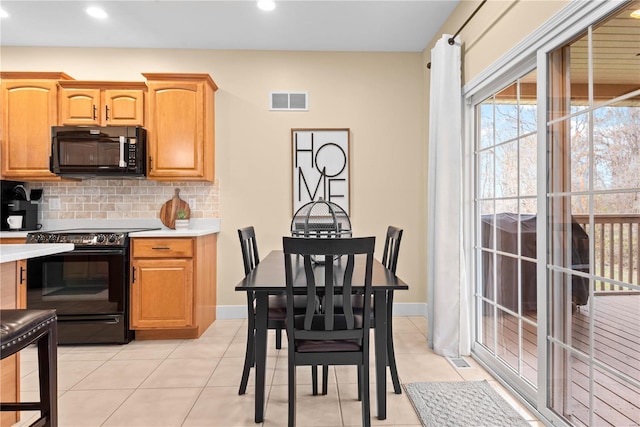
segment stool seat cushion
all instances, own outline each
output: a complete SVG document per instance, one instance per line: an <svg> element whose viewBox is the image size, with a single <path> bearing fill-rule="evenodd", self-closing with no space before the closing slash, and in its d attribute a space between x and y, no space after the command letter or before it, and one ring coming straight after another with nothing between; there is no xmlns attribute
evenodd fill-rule
<svg viewBox="0 0 640 427"><path fill-rule="evenodd" d="M38 333L41 329L46 327L56 320L56 314L55 310L4 309L0 310L0 341L1 359L13 354L33 342L33 335Z"/></svg>

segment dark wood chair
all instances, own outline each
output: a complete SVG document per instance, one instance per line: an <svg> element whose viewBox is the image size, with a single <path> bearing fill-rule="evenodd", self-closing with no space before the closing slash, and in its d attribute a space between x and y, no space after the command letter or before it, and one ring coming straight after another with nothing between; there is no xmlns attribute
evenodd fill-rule
<svg viewBox="0 0 640 427"><path fill-rule="evenodd" d="M247 312L248 316L247 329L247 341L244 366L239 391L240 396L246 392L250 370L255 364L255 308L254 303L255 297L252 292L247 292ZM254 227L251 226L238 229L238 234L240 242L242 254L245 275L248 275L260 262ZM282 341L282 331L285 327L286 311L286 299L284 295L275 295L269 297L268 329L276 329L276 348L280 350Z"/></svg>
<svg viewBox="0 0 640 427"><path fill-rule="evenodd" d="M296 366L356 365L358 369L358 386L360 399L362 403L362 426L370 426L369 367L369 332L371 324L371 306L366 303L362 309L362 314L354 314L354 308L351 303L355 256L367 257L364 266L363 283L356 283L365 287L362 293L365 301L371 299L372 291L371 285L375 237L327 239L283 237L283 246L286 278L288 358L288 426L295 427ZM313 303L308 304L303 314L297 314L294 305L294 294L304 293L311 302L319 291L323 294L325 303L321 314L316 311ZM304 266L306 287L294 286L294 275L301 262ZM334 310L337 297L349 303L343 303L340 313ZM333 268L337 266L345 273L339 276ZM324 288L318 289L316 284L322 284ZM325 264L319 267L316 263Z"/></svg>
<svg viewBox="0 0 640 427"><path fill-rule="evenodd" d="M387 293L387 355L395 394L401 394L402 390L400 384L395 357L392 322L393 316L393 290ZM397 265L399 251L403 230L397 227L388 226L383 254L382 263L385 267L395 274Z"/></svg>
<svg viewBox="0 0 640 427"><path fill-rule="evenodd" d="M397 368L393 340L392 316L393 300L393 291L389 291L387 295L388 302L387 307L387 363L389 367L395 394L402 394L402 388L400 384ZM385 244L383 252L382 264L388 269L395 274L396 270L399 251L403 230L397 227L389 226L386 233ZM361 295L355 295L351 297L354 309L358 314L362 313L363 299ZM322 394L327 394L328 372L328 367L323 365L322 375L323 385ZM339 312L342 310L342 302L339 298L334 309ZM371 306L373 310L373 300L371 300ZM376 314L372 310L373 317Z"/></svg>
<svg viewBox="0 0 640 427"><path fill-rule="evenodd" d="M247 308L248 312L247 333L247 339L245 359L239 391L240 396L246 392L250 370L255 364L255 308L254 301L255 297L252 292L247 292ZM267 328L276 330L276 349L282 349L282 331L285 327L286 313L286 299L285 295L271 295L269 298L269 307ZM248 226L238 230L239 237L242 253L245 275L247 275L258 265L260 261L254 227ZM314 367L312 371L312 380L313 394L317 394L317 371ZM306 307L306 298L301 297L296 302L296 307Z"/></svg>
<svg viewBox="0 0 640 427"><path fill-rule="evenodd" d="M30 426L53 427L58 426L57 403L57 319L55 310L2 309L0 313L0 358L4 359L17 353L32 344L36 344L38 353L39 385L39 402L0 402L0 411L40 411L40 418Z"/></svg>

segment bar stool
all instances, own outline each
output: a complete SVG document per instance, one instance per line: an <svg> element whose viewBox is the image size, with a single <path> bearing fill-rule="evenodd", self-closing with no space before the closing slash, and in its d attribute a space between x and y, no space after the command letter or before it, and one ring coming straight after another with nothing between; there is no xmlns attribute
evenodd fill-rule
<svg viewBox="0 0 640 427"><path fill-rule="evenodd" d="M0 355L2 360L17 353L33 343L37 344L38 352L39 382L40 398L39 402L22 402L0 403L0 411L40 411L41 417L30 426L54 427L58 426L57 413L57 318L54 310L2 309L0 313Z"/></svg>

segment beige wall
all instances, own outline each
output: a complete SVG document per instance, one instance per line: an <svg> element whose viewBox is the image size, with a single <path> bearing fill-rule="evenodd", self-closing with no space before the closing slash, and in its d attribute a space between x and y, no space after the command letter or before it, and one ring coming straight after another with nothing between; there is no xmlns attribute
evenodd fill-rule
<svg viewBox="0 0 640 427"><path fill-rule="evenodd" d="M567 0L520 0L514 1L488 0L460 33L459 37L462 43L462 58L463 68L462 81L463 85L496 61L570 2ZM431 41L425 50L425 64L430 61L430 52L438 39L444 34L454 34L481 3L479 0L461 0L458 6L439 30L436 37Z"/></svg>
<svg viewBox="0 0 640 427"><path fill-rule="evenodd" d="M219 188L219 214L223 226L218 241L218 301L220 305L241 305L245 299L232 290L243 274L236 228L248 225L256 226L261 256L281 246L281 236L288 234L291 221L290 128L351 128L351 217L355 235L374 235L378 237L377 250L380 254L387 225L392 224L405 229L397 273L411 286L410 291L398 293L397 302L425 302L425 207L426 179L425 162L422 54L274 52L242 51L2 48L1 70L46 71L63 71L79 80L120 80L143 81L142 72L205 72L211 75L220 88L216 93L216 175ZM310 112L270 112L268 108L269 92L274 90L309 91Z"/></svg>
<svg viewBox="0 0 640 427"><path fill-rule="evenodd" d="M442 33L454 33L480 2L463 0L442 27L423 53L339 53L248 51L14 48L2 48L0 68L4 70L63 71L79 80L142 80L141 72L205 72L211 75L220 88L216 94L216 175L219 185L219 215L222 220L222 231L219 236L218 302L222 305L241 305L244 299L232 290L243 275L236 231L240 226L256 226L262 256L281 245L280 237L288 233L291 217L290 128L312 128L347 127L351 129L351 168L352 222L356 235L374 235L378 237L377 252L381 252L384 232L390 223L405 229L397 273L410 285L410 291L397 294L396 302L426 303L426 149L428 114L430 50ZM463 44L463 84L493 63L566 4L565 0L522 0L513 2L489 0L460 34ZM271 90L309 91L310 112L268 112L268 95Z"/></svg>

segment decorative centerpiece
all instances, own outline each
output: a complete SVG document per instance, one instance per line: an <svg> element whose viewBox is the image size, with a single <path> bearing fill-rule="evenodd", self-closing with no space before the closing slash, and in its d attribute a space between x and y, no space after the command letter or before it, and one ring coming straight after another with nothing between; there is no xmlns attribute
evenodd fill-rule
<svg viewBox="0 0 640 427"><path fill-rule="evenodd" d="M348 238L352 236L352 229L350 219L342 207L332 202L320 198L319 200L310 202L304 205L295 213L291 223L291 233L293 237L334 238ZM325 260L312 256L312 260L320 265ZM341 258L337 256L333 260Z"/></svg>

